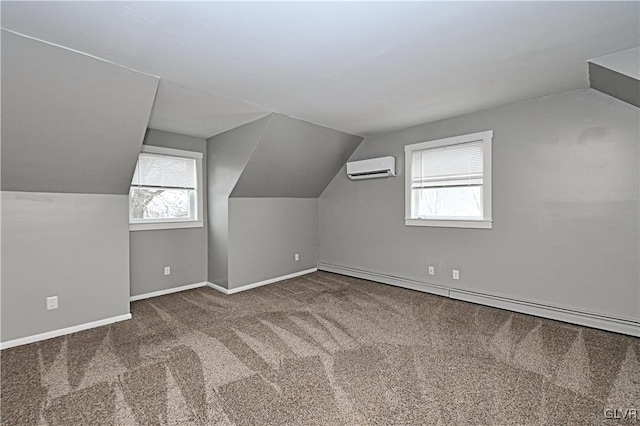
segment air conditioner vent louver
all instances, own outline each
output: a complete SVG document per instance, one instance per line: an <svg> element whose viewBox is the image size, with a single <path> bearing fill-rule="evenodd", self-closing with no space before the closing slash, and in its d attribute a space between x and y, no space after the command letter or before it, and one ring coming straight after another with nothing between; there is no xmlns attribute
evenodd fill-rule
<svg viewBox="0 0 640 426"><path fill-rule="evenodd" d="M356 161L348 162L346 166L347 174L350 179L354 180L376 178L395 176L395 157L390 156L385 157Z"/></svg>

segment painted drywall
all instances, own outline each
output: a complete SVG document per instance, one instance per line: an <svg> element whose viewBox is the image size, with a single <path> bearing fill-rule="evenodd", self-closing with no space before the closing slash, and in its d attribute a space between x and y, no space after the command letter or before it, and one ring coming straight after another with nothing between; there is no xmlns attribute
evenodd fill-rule
<svg viewBox="0 0 640 426"><path fill-rule="evenodd" d="M130 260L131 296L139 295L207 281L207 224L205 208L205 226L200 228L137 231L130 231ZM204 153L203 170L206 170L206 139L152 129L148 129L143 144ZM164 266L171 266L171 275L164 276ZM205 207L207 191L205 178L203 190Z"/></svg>
<svg viewBox="0 0 640 426"><path fill-rule="evenodd" d="M362 138L274 113L261 119L209 139L207 144L209 195L209 233L208 244L209 256L208 273L209 281L226 288L234 288L315 267L317 258L317 225L317 213L309 213L309 207L325 188L337 171L360 143ZM304 252L303 260L293 263L295 247ZM301 224L314 224L310 226L311 232L300 232ZM295 204L295 199L304 200ZM256 255L262 260L256 262ZM296 229L295 236L290 235Z"/></svg>
<svg viewBox="0 0 640 426"><path fill-rule="evenodd" d="M131 296L135 296L149 293L207 281L207 249L206 228L137 231L130 232L130 262ZM170 275L164 276L164 269L167 265L171 268Z"/></svg>
<svg viewBox="0 0 640 426"><path fill-rule="evenodd" d="M639 140L639 109L591 89L586 89L505 106L367 138L355 152L352 160L394 154L399 166L399 177L364 181L348 181L344 170L338 173L319 200L320 262L406 278L414 280L635 321L640 321ZM417 227L404 226L404 146L408 144L493 129L493 230ZM428 278L427 265L436 266L436 277ZM451 269L460 270L460 281L451 280Z"/></svg>
<svg viewBox="0 0 640 426"><path fill-rule="evenodd" d="M589 62L590 87L604 93L626 102L640 108L640 80L597 64Z"/></svg>
<svg viewBox="0 0 640 426"><path fill-rule="evenodd" d="M1 196L2 304L1 336L2 342L121 315L129 314L129 236L127 214L128 197L124 195L113 195L7 192L3 191ZM59 309L46 311L46 297L59 296Z"/></svg>
<svg viewBox="0 0 640 426"><path fill-rule="evenodd" d="M73 51L2 30L2 130L1 189L12 191L120 194L127 194L137 157L147 125L159 79Z"/></svg>
<svg viewBox="0 0 640 426"><path fill-rule="evenodd" d="M233 190L231 197L251 197L280 198L284 197L301 198L317 198L360 143L363 138L316 125L279 114L273 114L259 142Z"/></svg>
<svg viewBox="0 0 640 426"><path fill-rule="evenodd" d="M129 310L129 256L128 191L152 107L159 79L81 53L2 30L2 144L1 148L2 212L2 340L6 341L128 314ZM45 310L45 298L55 295L59 296L59 309L50 311Z"/></svg>
<svg viewBox="0 0 640 426"><path fill-rule="evenodd" d="M318 198L230 198L229 203L229 285L230 289L317 267L318 257ZM295 253L299 253L299 261L294 260Z"/></svg>
<svg viewBox="0 0 640 426"><path fill-rule="evenodd" d="M208 210L208 281L226 288L229 280L228 253L229 197L260 139L271 117L270 115L216 136L207 140L207 154Z"/></svg>
<svg viewBox="0 0 640 426"><path fill-rule="evenodd" d="M590 60L589 63L594 63L617 72L638 80L640 79L640 47L629 49Z"/></svg>
<svg viewBox="0 0 640 426"><path fill-rule="evenodd" d="M153 129L149 128L147 131L144 138L143 144L161 147L179 149L204 153L206 153L206 139L204 138L196 137L170 132Z"/></svg>
<svg viewBox="0 0 640 426"><path fill-rule="evenodd" d="M638 46L640 3L636 1L517 1L488 2L409 1L143 1L123 3L115 1L2 1L2 26L86 52L163 77L150 127L208 137L258 118L258 114L274 111L351 133L367 135L587 86L586 59Z"/></svg>

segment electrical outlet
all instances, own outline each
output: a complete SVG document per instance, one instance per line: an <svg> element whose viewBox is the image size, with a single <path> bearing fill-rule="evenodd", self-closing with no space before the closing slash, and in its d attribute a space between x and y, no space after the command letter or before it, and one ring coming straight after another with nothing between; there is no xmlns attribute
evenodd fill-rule
<svg viewBox="0 0 640 426"><path fill-rule="evenodd" d="M428 266L428 274L432 276L435 275L435 267L433 266Z"/></svg>
<svg viewBox="0 0 640 426"><path fill-rule="evenodd" d="M164 266L164 274L165 276L170 275L171 271L171 270L170 266L166 266L165 268Z"/></svg>
<svg viewBox="0 0 640 426"><path fill-rule="evenodd" d="M452 273L452 278L455 280L459 280L459 271L457 270L453 270Z"/></svg>
<svg viewBox="0 0 640 426"><path fill-rule="evenodd" d="M295 262L299 261L300 257L299 258L299 254L296 253L294 256L294 261L297 261Z"/></svg>
<svg viewBox="0 0 640 426"><path fill-rule="evenodd" d="M47 310L57 309L58 307L58 297L56 296L52 296L54 297L47 297L46 300L46 306Z"/></svg>

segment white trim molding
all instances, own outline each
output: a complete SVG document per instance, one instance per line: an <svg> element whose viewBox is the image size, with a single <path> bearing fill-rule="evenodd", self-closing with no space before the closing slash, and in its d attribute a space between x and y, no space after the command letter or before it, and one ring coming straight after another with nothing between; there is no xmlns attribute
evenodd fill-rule
<svg viewBox="0 0 640 426"><path fill-rule="evenodd" d="M360 270L348 267L329 264L319 263L318 270L340 274L424 292L468 302L559 321L633 336L640 337L640 322L623 318L619 318L588 312L574 310L566 308L508 298L494 295L451 288L394 276Z"/></svg>
<svg viewBox="0 0 640 426"><path fill-rule="evenodd" d="M319 269L317 268L312 268L310 269L301 271L286 275L250 284L245 285L238 287L230 289L225 288L221 285L209 282L206 284L210 287L218 291L228 295L248 290L262 286L285 280L293 278L315 272Z"/></svg>
<svg viewBox="0 0 640 426"><path fill-rule="evenodd" d="M230 294L229 293L229 290L221 285L210 282L207 282L207 286L213 289L226 295Z"/></svg>
<svg viewBox="0 0 640 426"><path fill-rule="evenodd" d="M486 131L405 145L405 226L412 226L439 227L461 228L492 229L493 225L492 216L492 148L493 130ZM413 168L412 164L414 152L452 146L472 142L482 142L483 158L482 189L482 217L444 217L440 216L420 217L412 217Z"/></svg>
<svg viewBox="0 0 640 426"><path fill-rule="evenodd" d="M178 149L162 147L150 145L141 145L141 152L149 153L153 153L163 155L167 155L188 158L204 159L202 158L204 157L203 153L195 151L190 151Z"/></svg>
<svg viewBox="0 0 640 426"><path fill-rule="evenodd" d="M53 338L103 326L122 321L131 319L132 315L130 313L104 319L64 328L21 338L3 342L0 343L0 350L32 343Z"/></svg>
<svg viewBox="0 0 640 426"><path fill-rule="evenodd" d="M130 223L129 228L130 231L144 231L148 230L171 229L200 228L204 226L204 221L168 221L166 222L160 222L138 223Z"/></svg>
<svg viewBox="0 0 640 426"><path fill-rule="evenodd" d="M436 219L405 218L405 225L414 226L426 226L441 227L462 228L485 229L492 229L492 220L475 219L469 220L461 220L457 219L453 220Z"/></svg>
<svg viewBox="0 0 640 426"><path fill-rule="evenodd" d="M203 153L195 151L191 151L148 145L142 145L140 153L145 153L195 159L196 166L196 179L195 192L194 196L190 197L192 208L195 212L193 217L188 220L167 219L165 220L137 220L133 221L129 216L129 231L147 231L154 230L175 229L196 228L204 226L204 188Z"/></svg>
<svg viewBox="0 0 640 426"><path fill-rule="evenodd" d="M160 296L182 291L189 290L201 287L207 286L208 282L200 282L198 283L190 284L178 287L175 287L167 289L131 296L129 299L131 302L146 299Z"/></svg>

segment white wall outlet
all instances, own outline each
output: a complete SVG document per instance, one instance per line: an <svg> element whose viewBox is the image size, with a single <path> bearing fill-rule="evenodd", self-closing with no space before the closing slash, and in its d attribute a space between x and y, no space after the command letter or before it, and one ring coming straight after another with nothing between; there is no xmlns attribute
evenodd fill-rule
<svg viewBox="0 0 640 426"><path fill-rule="evenodd" d="M435 275L435 267L433 266L428 266L428 274L432 276Z"/></svg>
<svg viewBox="0 0 640 426"><path fill-rule="evenodd" d="M296 253L294 256L294 259L296 262L299 261L300 257L299 258L299 254Z"/></svg>
<svg viewBox="0 0 640 426"><path fill-rule="evenodd" d="M164 266L164 275L166 276L171 274L171 270L170 266L166 266L165 268Z"/></svg>
<svg viewBox="0 0 640 426"><path fill-rule="evenodd" d="M47 297L46 300L46 304L47 310L57 309L58 307L58 298L57 296L53 296L51 297Z"/></svg>
<svg viewBox="0 0 640 426"><path fill-rule="evenodd" d="M452 276L454 280L459 280L459 271L457 270L453 270L452 272Z"/></svg>

